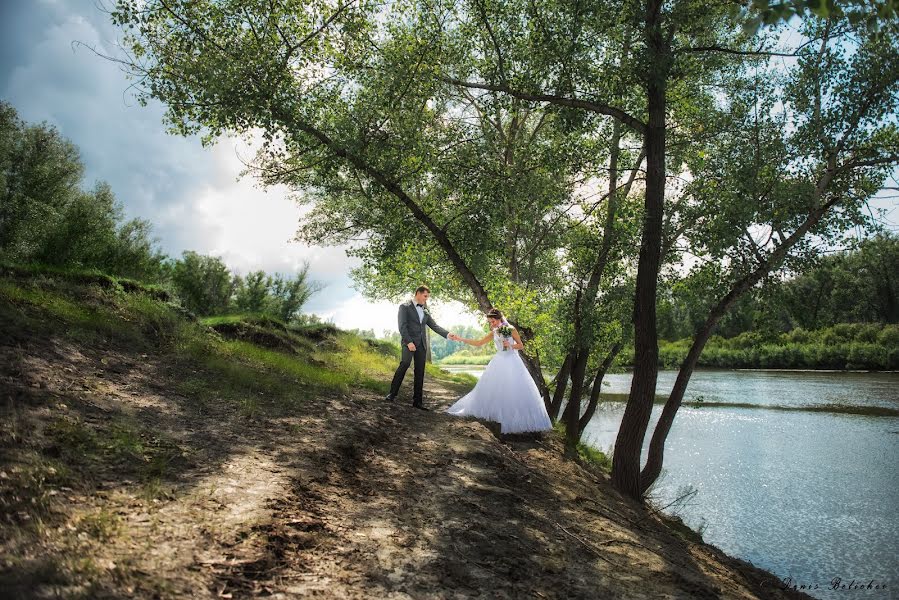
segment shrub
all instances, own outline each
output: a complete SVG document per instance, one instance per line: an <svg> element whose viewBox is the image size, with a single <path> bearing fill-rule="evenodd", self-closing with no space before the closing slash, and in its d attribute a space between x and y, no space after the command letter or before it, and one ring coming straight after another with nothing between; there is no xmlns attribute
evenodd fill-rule
<svg viewBox="0 0 899 600"><path fill-rule="evenodd" d="M873 344L857 343L853 343L850 347L850 351L848 357L847 368L856 369L886 369L887 361L886 353L882 347Z"/></svg>
<svg viewBox="0 0 899 600"><path fill-rule="evenodd" d="M899 325L895 324L884 325L877 337L877 343L889 349L895 349L899 348Z"/></svg>
<svg viewBox="0 0 899 600"><path fill-rule="evenodd" d="M880 324L863 324L858 327L853 341L868 343L876 343L880 332L882 328Z"/></svg>

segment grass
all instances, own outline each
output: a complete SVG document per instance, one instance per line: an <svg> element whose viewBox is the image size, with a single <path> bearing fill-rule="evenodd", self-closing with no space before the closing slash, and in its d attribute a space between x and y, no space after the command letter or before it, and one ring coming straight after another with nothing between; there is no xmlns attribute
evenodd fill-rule
<svg viewBox="0 0 899 600"><path fill-rule="evenodd" d="M184 381L182 387L187 391L220 391L229 396L236 395L221 388L231 387L238 393L253 391L271 394L293 390L298 385L310 391L329 389L343 394L353 387L386 392L387 382L397 363L399 352L395 344L374 340L367 340L325 324L294 326L264 315L227 315L192 321L181 310L146 293L136 293L44 277L30 277L25 279L0 279L0 305L6 313L18 320L21 329L60 333L82 342L115 341L131 348L159 350L191 361L215 379L222 378L227 386L212 382ZM429 375L443 381L462 384L473 384L475 380L470 375L446 373L434 365L428 365Z"/></svg>
<svg viewBox="0 0 899 600"><path fill-rule="evenodd" d="M75 527L80 531L92 538L102 542L112 539L119 531L121 527L121 521L118 516L104 509L100 509L83 515L77 520Z"/></svg>
<svg viewBox="0 0 899 600"><path fill-rule="evenodd" d="M386 393L399 356L399 347L389 342L365 339L327 324L292 325L262 314L216 316L197 321L177 307L138 287L127 289L107 283L99 274L32 268L0 272L0 314L10 325L9 332L27 336L36 334L59 335L87 344L116 344L130 351L151 351L179 368L173 390L188 398L193 406L201 410L211 403L225 403L241 416L253 418L267 412L283 412L314 395L347 394L354 388ZM115 424L98 433L78 421L56 421L47 430L62 454L116 458L144 456L147 452L142 435L127 424ZM428 365L428 375L448 384L471 387L476 381L471 375L442 371L435 365Z"/></svg>
<svg viewBox="0 0 899 600"><path fill-rule="evenodd" d="M78 419L63 417L53 421L46 427L44 434L50 445L49 449L66 465L80 469L85 472L98 473L102 465L115 465L118 473L134 474L142 483L164 477L169 473L171 464L185 461L185 453L175 441L161 433L149 431L129 419L120 419L107 423L88 424ZM77 483L76 477L68 477L70 483Z"/></svg>
<svg viewBox="0 0 899 600"><path fill-rule="evenodd" d="M14 339L30 339L34 336L67 338L90 348L118 348L127 353L149 353L167 368L169 390L183 397L187 409L202 412L223 407L238 418L255 419L269 415L282 415L317 396L346 395L357 389L386 393L400 353L397 344L363 338L326 324L290 325L264 315L229 315L196 320L184 311L135 285L129 289L106 282L99 274L59 272L50 269L0 270L0 331ZM187 458L180 445L160 432L148 430L122 414L103 420L50 413L38 431L31 431L10 403L0 428L0 449L23 449L22 440L29 439L31 449L43 445L42 451L21 451L3 470L16 493L0 497L5 512L24 515L21 520L47 518L51 501L50 491L61 486L88 486L108 468L137 478L149 498L164 493L165 483ZM469 388L477 381L471 375L442 371L435 365L428 365L428 376L453 386ZM24 366L11 365L10 375L25 375Z"/></svg>
<svg viewBox="0 0 899 600"><path fill-rule="evenodd" d="M610 473L612 466L612 458L604 452L582 441L578 441L577 447L579 459L586 463L598 468L606 473ZM566 428L564 422L558 421L553 425L553 432L557 435L564 441L566 434Z"/></svg>
<svg viewBox="0 0 899 600"><path fill-rule="evenodd" d="M44 276L60 281L65 281L80 285L95 285L107 289L116 289L129 292L140 292L154 297L160 300L167 301L171 299L171 294L165 287L157 284L143 282L125 277L113 276L96 269L86 269L38 264L22 264L0 263L0 276L25 277Z"/></svg>

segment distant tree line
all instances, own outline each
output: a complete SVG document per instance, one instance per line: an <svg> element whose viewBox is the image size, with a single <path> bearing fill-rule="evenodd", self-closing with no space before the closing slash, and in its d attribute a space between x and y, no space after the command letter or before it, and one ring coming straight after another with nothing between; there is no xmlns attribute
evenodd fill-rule
<svg viewBox="0 0 899 600"><path fill-rule="evenodd" d="M732 338L748 332L772 334L786 333L798 328L806 331L821 330L846 323L899 324L899 236L890 232L884 232L860 241L857 247L822 257L816 267L796 277L782 281L768 281L753 294L744 296L718 325L715 333L724 338ZM658 315L660 338L671 342L692 336L705 317L703 305L708 297L704 282L696 278L687 277L670 283L660 291Z"/></svg>
<svg viewBox="0 0 899 600"><path fill-rule="evenodd" d="M812 331L798 327L786 333L748 331L731 338L712 336L697 363L700 367L721 368L835 369L899 370L899 324L845 323ZM678 341L660 343L659 362L661 367L674 368L682 362L689 349L689 337Z"/></svg>
<svg viewBox="0 0 899 600"><path fill-rule="evenodd" d="M117 200L109 184L102 181L86 192L84 185L84 166L77 147L49 124L30 124L23 122L10 104L0 101L0 261L10 264L38 264L67 269L91 270L165 286L178 298L184 307L201 316L243 312L265 314L287 321L296 320L303 305L318 288L308 277L308 264L294 276L270 275L258 270L242 277L231 272L220 258L185 251L180 259L172 259L162 252L152 234L152 223L143 219L125 219L122 203Z"/></svg>

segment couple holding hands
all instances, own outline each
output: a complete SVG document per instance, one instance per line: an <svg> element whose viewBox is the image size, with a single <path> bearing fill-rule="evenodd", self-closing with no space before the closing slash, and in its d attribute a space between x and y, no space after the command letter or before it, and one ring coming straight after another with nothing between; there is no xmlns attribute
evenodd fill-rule
<svg viewBox="0 0 899 600"><path fill-rule="evenodd" d="M400 305L398 319L402 350L401 362L396 371L386 400L394 401L408 368L414 361L413 407L428 411L422 401L427 339L425 327L429 327L443 337L475 346L482 346L492 341L497 351L486 367L474 388L445 411L458 416L470 416L500 423L502 434L543 431L551 429L552 425L537 387L518 354L524 345L517 331L505 319L499 310L493 308L485 314L491 330L481 339L465 339L437 325L425 307L430 295L429 287L422 285L415 290L413 299Z"/></svg>

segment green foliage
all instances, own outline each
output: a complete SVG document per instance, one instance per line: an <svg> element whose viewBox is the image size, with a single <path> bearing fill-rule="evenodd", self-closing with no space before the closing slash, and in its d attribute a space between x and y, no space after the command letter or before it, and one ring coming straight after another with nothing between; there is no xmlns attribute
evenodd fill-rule
<svg viewBox="0 0 899 600"><path fill-rule="evenodd" d="M61 136L56 129L46 125L27 125L19 120L14 109L8 103L0 103L0 230L0 260L7 264L31 265L55 272L94 272L98 278L115 276L121 285L146 286L136 281L124 282L123 277L170 285L188 310L200 315L224 313L233 307L241 311L266 313L286 321L294 319L317 286L308 280L308 264L292 277L269 276L262 272L250 273L245 280L232 275L221 260L187 251L180 260L169 261L159 250L151 236L151 223L140 219L124 220L122 206L107 183L101 182L91 191L81 190L84 169L75 146Z"/></svg>
<svg viewBox="0 0 899 600"><path fill-rule="evenodd" d="M768 280L764 285L739 299L716 327L716 333L729 339L753 330L765 335L792 330L796 342L806 342L804 331L832 327L841 323L899 323L899 276L899 237L894 233L884 232L859 241L855 247L823 257L809 271L784 281ZM667 281L660 289L658 304L659 335L664 340L678 340L692 335L704 322L713 299L721 293L717 286L721 282L710 269L695 270L686 277ZM875 342L871 332L865 341Z"/></svg>
<svg viewBox="0 0 899 600"><path fill-rule="evenodd" d="M219 257L205 256L187 250L180 260L174 262L171 275L172 284L183 305L199 316L224 315L236 310L243 313L266 315L286 323L300 318L300 311L311 295L320 289L318 285L308 280L308 263L304 265L298 273L289 278L278 274L270 276L262 271L252 272L243 278L232 273Z"/></svg>
<svg viewBox="0 0 899 600"><path fill-rule="evenodd" d="M873 28L877 28L882 23L894 22L899 16L899 4L894 0L880 0L873 2L866 0L804 0L789 0L772 2L771 0L752 0L751 7L758 14L746 26L752 28L765 24L775 24L781 21L787 21L798 16L810 16L825 19L831 17L844 17L851 23L864 23Z"/></svg>
<svg viewBox="0 0 899 600"><path fill-rule="evenodd" d="M832 327L811 331L798 328L786 333L745 332L732 338L712 337L704 349L698 363L700 367L733 368L835 369L890 370L899 369L899 324L838 324ZM677 368L686 356L691 340L687 338L672 342L660 343L660 367Z"/></svg>
<svg viewBox="0 0 899 600"><path fill-rule="evenodd" d="M244 313L264 313L270 308L269 304L269 289L272 285L271 277L267 276L264 271L255 271L247 274L239 283L236 292L234 304L238 310Z"/></svg>
<svg viewBox="0 0 899 600"><path fill-rule="evenodd" d="M200 255L192 251L185 251L181 259L175 262L172 271L171 279L177 294L185 308L199 315L221 314L228 311L237 283L227 267L220 258Z"/></svg>
<svg viewBox="0 0 899 600"><path fill-rule="evenodd" d="M122 206L106 183L101 182L91 191L82 190L84 169L77 148L47 124L27 125L19 120L15 111L8 103L0 102L0 243L0 259L9 262L24 263L37 262L57 267L96 268L110 274L150 281L160 281L164 274L162 254L151 237L151 225L142 219L124 220Z"/></svg>
<svg viewBox="0 0 899 600"><path fill-rule="evenodd" d="M286 322L292 321L300 314L300 310L312 294L319 290L318 286L308 281L308 272L309 266L307 262L297 274L292 277L283 277L277 274L272 280L268 291L270 299L269 301L270 313Z"/></svg>
<svg viewBox="0 0 899 600"><path fill-rule="evenodd" d="M180 133L208 131L210 140L223 131L242 133L260 129L267 142L256 160L264 184L284 184L296 190L299 201L311 204L299 234L306 242L341 244L364 238L350 250L362 263L353 274L361 291L372 297L403 297L420 282L427 282L437 297L459 300L475 309L470 282L462 279L445 245L430 244L436 229L442 230L460 259L489 294L490 300L529 332L529 346L551 362L560 360L559 345L565 342L554 320L565 300L570 307L576 285L562 276L573 261L562 249L566 241L558 227L579 228L578 245L595 248L596 226L603 221L595 199L580 197L577 187L602 167L609 153L608 125L530 103L483 95L466 95L441 80L442 71L467 66L473 35L483 36L467 12L457 26L444 30L434 14L456 9L452 6L386 5L348 5L339 11L316 1L298 12L295 6L237 2L150 2L141 5L121 0L112 15L117 24L131 28L126 41L142 99L156 97L168 105L168 122ZM511 6L500 11L511 23L521 11ZM631 167L639 152L623 149L622 158ZM576 268L579 278L589 275L589 266L581 259ZM525 59L531 52L518 46L514 51ZM249 293L244 304L258 310ZM334 72L335 77L319 78L321 71Z"/></svg>
<svg viewBox="0 0 899 600"><path fill-rule="evenodd" d="M790 323L808 329L826 327L845 322L899 323L899 260L899 236L893 233L885 232L860 241L857 248L824 257L814 269L785 283L779 294L782 300L782 309Z"/></svg>

